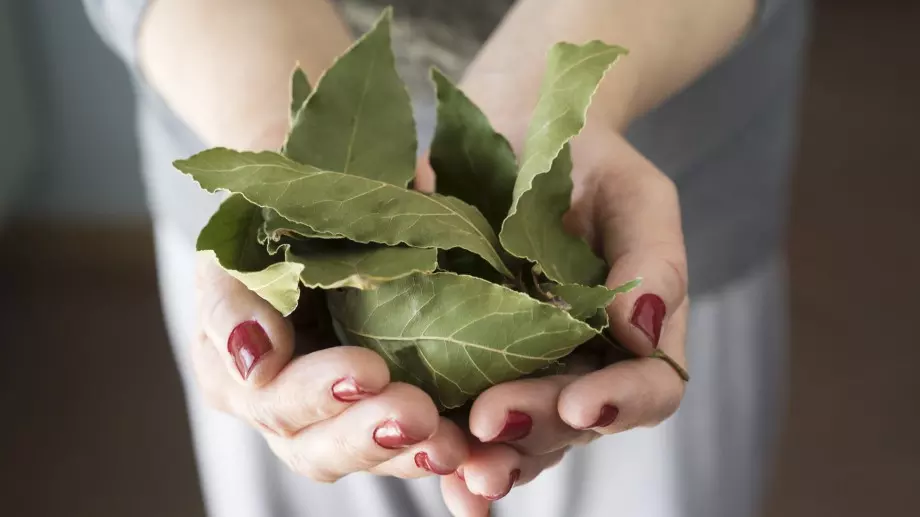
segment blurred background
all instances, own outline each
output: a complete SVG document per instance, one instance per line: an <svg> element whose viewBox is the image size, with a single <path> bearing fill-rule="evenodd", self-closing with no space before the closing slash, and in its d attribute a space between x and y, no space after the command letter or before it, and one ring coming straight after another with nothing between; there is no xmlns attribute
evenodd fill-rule
<svg viewBox="0 0 920 517"><path fill-rule="evenodd" d="M161 320L151 241L133 133L133 104L127 72L90 29L80 2L59 0L0 0L0 351L0 514L19 517L203 516L181 391ZM789 399L779 459L763 515L774 517L917 515L916 497L920 482L920 338L917 331L920 305L914 293L920 285L920 152L917 121L920 117L920 7L917 2L820 0L816 2L793 198L790 243L793 329Z"/></svg>

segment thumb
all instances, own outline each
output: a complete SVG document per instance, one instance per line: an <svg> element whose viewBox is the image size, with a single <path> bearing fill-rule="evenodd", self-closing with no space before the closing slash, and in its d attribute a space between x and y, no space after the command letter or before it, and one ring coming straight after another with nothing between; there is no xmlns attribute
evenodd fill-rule
<svg viewBox="0 0 920 517"><path fill-rule="evenodd" d="M197 280L199 322L203 331L222 357L231 376L239 382L257 387L262 386L271 381L290 360L294 349L294 333L291 324L266 301L251 291L221 268L212 257L198 255Z"/></svg>
<svg viewBox="0 0 920 517"><path fill-rule="evenodd" d="M687 304L687 267L677 188L673 182L624 141L615 162L599 174L595 187L592 218L598 244L611 268L607 281L608 287L615 287L640 278L640 285L628 293L618 296L608 308L611 332L618 341L638 355L647 356L660 349L683 365L685 332L682 325L670 325L672 317Z"/></svg>

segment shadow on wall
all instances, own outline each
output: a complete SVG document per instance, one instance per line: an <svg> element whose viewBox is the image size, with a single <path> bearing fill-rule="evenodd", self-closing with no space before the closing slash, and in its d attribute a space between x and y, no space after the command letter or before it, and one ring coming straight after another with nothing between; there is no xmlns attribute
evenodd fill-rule
<svg viewBox="0 0 920 517"><path fill-rule="evenodd" d="M21 138L29 120L33 121L35 150L29 160L22 158L10 175L4 163L0 192L17 192L6 188L7 177L27 175L9 207L13 217L59 221L78 224L138 224L146 220L145 201L138 168L138 154L134 130L134 104L130 78L124 66L100 41L87 20L80 2L72 0L35 0L14 3L9 0L0 0L0 23L18 28L18 33L0 29L2 37L16 38L10 45L0 41L0 59L20 60L23 69L30 110L24 110L25 100L14 103L19 111L10 127L0 129L2 156L7 156L7 146L21 150L26 148L24 144L6 138L6 133L11 131ZM8 70L6 63L0 63L4 71ZM3 105L4 120L7 107Z"/></svg>

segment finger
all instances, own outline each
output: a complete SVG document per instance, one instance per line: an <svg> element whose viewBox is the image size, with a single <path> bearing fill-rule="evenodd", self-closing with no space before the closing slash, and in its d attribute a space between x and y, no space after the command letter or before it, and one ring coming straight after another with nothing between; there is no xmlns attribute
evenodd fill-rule
<svg viewBox="0 0 920 517"><path fill-rule="evenodd" d="M464 432L453 421L441 417L436 432L430 439L415 446L393 458L371 469L372 473L403 478L415 478L427 476L433 474L443 476L451 474L465 461L469 454L468 441Z"/></svg>
<svg viewBox="0 0 920 517"><path fill-rule="evenodd" d="M291 439L270 434L266 436L272 449L295 472L321 482L331 482L351 473L370 469L396 456L408 448L429 439L436 432L439 421L438 412L429 396L415 386L399 383L391 383L377 396L358 402L336 417L315 424L305 429Z"/></svg>
<svg viewBox="0 0 920 517"><path fill-rule="evenodd" d="M578 378L563 389L559 397L558 412L562 420L574 428L590 429L601 434L609 434L641 426L655 426L676 412L684 393L685 383L666 362L655 358L640 358L617 363L598 371ZM686 303L678 309L671 322L676 331L663 337L669 339L680 335L685 331L688 307ZM671 345L665 341L662 346Z"/></svg>
<svg viewBox="0 0 920 517"><path fill-rule="evenodd" d="M509 493L514 486L525 484L533 480L543 471L559 463L564 456L565 448L542 455L524 455L512 448L501 444L485 444L473 448L469 458L458 470L458 474L466 483L469 492L490 501L501 499Z"/></svg>
<svg viewBox="0 0 920 517"><path fill-rule="evenodd" d="M487 517L489 514L489 509L491 502L484 498L469 491L464 480L454 474L453 476L445 476L441 478L441 488L442 496L446 505L452 516L457 517Z"/></svg>
<svg viewBox="0 0 920 517"><path fill-rule="evenodd" d="M211 257L199 256L197 275L200 319L203 330L221 354L226 368L238 382L251 386L261 386L273 379L290 360L294 347L294 334L291 324L268 303L220 268Z"/></svg>
<svg viewBox="0 0 920 517"><path fill-rule="evenodd" d="M370 397L383 390L389 381L389 371L381 356L365 348L341 346L315 352L294 359L270 384L258 389L243 386L231 379L217 350L203 334L193 348L192 358L198 384L210 407L238 416L267 432L283 436L291 436L314 423L338 415L353 403Z"/></svg>
<svg viewBox="0 0 920 517"><path fill-rule="evenodd" d="M560 418L557 409L559 396L564 387L577 379L572 375L558 375L535 379L526 379L499 384L488 389L477 398L471 408L469 423L470 432L482 442L491 443L504 442L527 454L534 455L542 454L563 448L579 438L585 431L574 429Z"/></svg>
<svg viewBox="0 0 920 517"><path fill-rule="evenodd" d="M608 308L611 332L623 344L636 353L647 357L659 344L669 318L684 301L687 293L687 267L677 188L674 183L624 140L615 136L606 140L601 147L595 142L579 142L585 153L617 153L616 159L589 157L588 162L601 164L585 179L576 183L576 190L573 194L573 213L566 216L575 227L580 226L612 267L606 283L611 289L641 277L641 284L630 292L617 297Z"/></svg>
<svg viewBox="0 0 920 517"><path fill-rule="evenodd" d="M508 494L520 477L523 457L520 452L508 445L502 444L477 444L472 447L468 459L457 471L457 476L464 480L470 492L489 501L494 501L502 498Z"/></svg>
<svg viewBox="0 0 920 517"><path fill-rule="evenodd" d="M318 351L296 358L269 384L255 391L241 386L240 393L234 397L230 404L234 412L265 430L283 436L291 436L316 423L339 415L354 403L372 397L383 390L389 382L389 371L383 359L373 351L359 347L341 346Z"/></svg>

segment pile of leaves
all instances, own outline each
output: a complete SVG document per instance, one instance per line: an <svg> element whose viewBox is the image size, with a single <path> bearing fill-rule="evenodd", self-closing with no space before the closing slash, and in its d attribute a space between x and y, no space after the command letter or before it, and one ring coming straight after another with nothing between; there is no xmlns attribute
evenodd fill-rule
<svg viewBox="0 0 920 517"><path fill-rule="evenodd" d="M198 251L209 253L230 273L286 316L295 310L302 290L323 290L333 325L342 344L363 346L378 352L388 363L394 380L412 383L426 390L443 409L457 408L490 386L553 368L578 346L602 334L608 323L605 306L639 281L612 290L603 285L609 268L583 240L566 232L562 223L572 190L569 142L583 128L588 104L605 72L626 50L595 41L582 45L559 43L549 52L545 78L520 157L516 157L506 139L494 130L482 112L442 73L432 70L438 101L436 133L430 149L430 162L436 174L438 194L427 194L411 189L417 158L416 132L409 96L395 68L390 36L391 13L388 9L371 29L329 68L312 89L301 69L293 73L290 132L281 152L242 152L216 147L174 164L210 192L227 191L231 193L198 236Z"/></svg>

